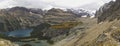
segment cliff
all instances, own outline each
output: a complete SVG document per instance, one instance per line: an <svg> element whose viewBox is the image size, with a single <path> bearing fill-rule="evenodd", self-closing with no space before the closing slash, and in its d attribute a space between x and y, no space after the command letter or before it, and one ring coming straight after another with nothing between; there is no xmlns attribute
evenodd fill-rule
<svg viewBox="0 0 120 46"><path fill-rule="evenodd" d="M118 19L119 21L120 17L120 13L119 15L120 11L120 7L118 6L120 6L119 2L120 4L119 0L115 1L117 2L112 1L108 3L107 3L103 6L96 12L96 16L98 17L98 24L99 22L108 21L112 21L116 19Z"/></svg>

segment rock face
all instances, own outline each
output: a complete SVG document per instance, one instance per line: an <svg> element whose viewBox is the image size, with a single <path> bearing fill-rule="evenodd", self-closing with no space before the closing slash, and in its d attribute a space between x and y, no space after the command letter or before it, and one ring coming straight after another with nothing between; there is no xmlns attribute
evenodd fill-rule
<svg viewBox="0 0 120 46"><path fill-rule="evenodd" d="M0 46L20 46L18 45L13 43L7 40L1 39L0 40Z"/></svg>
<svg viewBox="0 0 120 46"><path fill-rule="evenodd" d="M20 29L24 29L29 28L33 26L35 26L41 23L42 21L43 23L43 18L42 20L43 16L39 13L37 13L33 10L30 10L26 8L22 7L15 7L8 9L4 9L0 10L0 27L1 25L0 30L3 31L11 31ZM40 9L40 11L41 11L41 10Z"/></svg>
<svg viewBox="0 0 120 46"><path fill-rule="evenodd" d="M120 19L120 1L118 0L114 1L116 2L112 1L108 3L107 3L103 6L96 12L96 16L98 17L98 22L102 22L107 20L108 21L112 21L116 19Z"/></svg>

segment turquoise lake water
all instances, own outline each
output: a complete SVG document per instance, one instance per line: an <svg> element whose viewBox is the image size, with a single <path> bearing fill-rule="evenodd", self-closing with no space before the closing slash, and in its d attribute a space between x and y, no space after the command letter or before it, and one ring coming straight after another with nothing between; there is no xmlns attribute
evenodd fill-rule
<svg viewBox="0 0 120 46"><path fill-rule="evenodd" d="M24 29L20 30L17 30L9 32L8 32L3 33L9 36L16 37L29 37L31 32L34 30L31 29ZM24 44L29 44L33 46L50 46L50 44L48 44L46 40L37 40L37 44L35 41L25 42L13 42L19 44L20 46Z"/></svg>

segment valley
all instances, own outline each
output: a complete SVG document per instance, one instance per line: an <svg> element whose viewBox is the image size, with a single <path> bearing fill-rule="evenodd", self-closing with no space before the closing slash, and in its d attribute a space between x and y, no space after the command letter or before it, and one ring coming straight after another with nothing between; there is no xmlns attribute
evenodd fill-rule
<svg viewBox="0 0 120 46"><path fill-rule="evenodd" d="M114 1L111 1L107 3L106 3L102 6L95 12L88 10L78 8L80 9L65 8L67 9L55 8L54 7L52 8L47 10L38 8L31 8L18 6L4 9L0 9L0 46L5 46L3 45L10 46L120 46L120 1L118 0Z"/></svg>

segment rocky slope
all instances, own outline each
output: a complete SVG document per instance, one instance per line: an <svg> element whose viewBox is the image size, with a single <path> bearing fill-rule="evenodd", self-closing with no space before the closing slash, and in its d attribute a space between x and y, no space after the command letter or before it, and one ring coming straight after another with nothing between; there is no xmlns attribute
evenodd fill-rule
<svg viewBox="0 0 120 46"><path fill-rule="evenodd" d="M70 21L74 21L76 17L74 14L64 11L60 9L55 8L51 8L53 9L48 10L46 14L45 15L45 20L51 22L61 22Z"/></svg>
<svg viewBox="0 0 120 46"><path fill-rule="evenodd" d="M120 37L119 39L120 35L120 31L119 33L120 25L119 27L120 23L120 19L119 21L120 15L119 16L120 10L120 8L119 10L120 6L120 0L119 0L114 1L116 2L112 1L106 4L99 9L96 14L96 17L98 17L98 22L99 24L92 25L91 27L85 30L86 31L82 33L80 32L79 32L75 35L70 35L70 37L68 37L65 39L59 42L52 46L119 46L120 44Z"/></svg>
<svg viewBox="0 0 120 46"><path fill-rule="evenodd" d="M31 33L32 37L37 37L41 39L45 39L49 40L54 41L54 42L59 41L63 39L72 33L73 33L73 28L75 30L74 27L76 27L78 25L82 25L82 23L76 22L63 22L65 23L61 23L56 25L51 25L48 23L43 23L37 26L32 30L35 30ZM75 32L75 31L74 31L74 32Z"/></svg>
<svg viewBox="0 0 120 46"><path fill-rule="evenodd" d="M26 8L22 7L14 7L9 9L4 9L0 10L0 21L1 19L0 24L0 31L11 31L20 29L24 29L29 28L36 25L41 24L39 23L43 22L43 19L41 18L43 18L41 14L32 13L34 12Z"/></svg>
<svg viewBox="0 0 120 46"><path fill-rule="evenodd" d="M120 17L120 13L119 15L120 10L119 7L120 9L119 5L120 6L119 2L120 4L119 0L116 0L116 2L112 1L108 3L107 3L103 6L96 12L96 16L98 17L98 22L102 22L107 20L108 21L112 21L116 19L118 19L119 21Z"/></svg>

